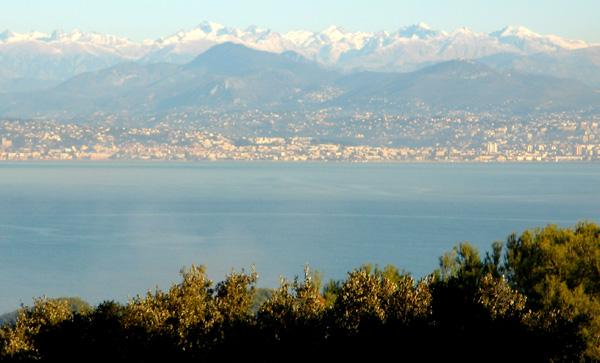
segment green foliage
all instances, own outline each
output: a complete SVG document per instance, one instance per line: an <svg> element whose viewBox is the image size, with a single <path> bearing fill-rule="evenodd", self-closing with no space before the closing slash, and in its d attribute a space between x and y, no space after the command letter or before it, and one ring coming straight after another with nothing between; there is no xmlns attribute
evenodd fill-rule
<svg viewBox="0 0 600 363"><path fill-rule="evenodd" d="M273 340L280 340L282 335L289 334L290 329L297 329L300 325L307 326L312 325L316 327L318 323L317 321L321 316L326 307L325 300L320 292L308 266L305 267L304 282L299 282L297 276L291 284L285 279L280 279L280 284L279 289L273 291L272 298L265 302L260 308L257 315L257 320L259 327L269 335Z"/></svg>
<svg viewBox="0 0 600 363"><path fill-rule="evenodd" d="M452 278L458 278L464 283L477 283L477 281L482 275L483 271L491 269L492 267L488 267L482 262L477 248L465 242L454 247L452 251L444 254L440 259L440 268L434 272L434 275L439 278L446 281Z"/></svg>
<svg viewBox="0 0 600 363"><path fill-rule="evenodd" d="M256 290L255 284L258 278L253 265L251 275L246 275L243 270L239 275L234 269L232 273L226 276L226 280L217 284L215 290L214 304L218 312L221 323L236 321L234 322L247 321L252 317L250 310Z"/></svg>
<svg viewBox="0 0 600 363"><path fill-rule="evenodd" d="M62 301L66 301L69 309L71 311L74 313L82 313L91 309L91 306L87 302L83 300L78 297L61 297L56 299L57 300Z"/></svg>
<svg viewBox="0 0 600 363"><path fill-rule="evenodd" d="M131 325L142 327L148 331L173 330L182 337L192 325L201 324L207 329L214 323L215 307L210 304L212 282L205 277L205 266L196 267L194 264L188 272L183 268L180 273L183 281L177 285L173 285L167 293L157 289L153 294L150 290L145 297L137 297L129 301L124 311L124 321L126 325Z"/></svg>
<svg viewBox="0 0 600 363"><path fill-rule="evenodd" d="M586 349L581 358L600 360L600 227L592 223L579 223L575 228L561 229L554 225L526 231L519 237L513 234L507 240L507 249L505 261L505 269L511 284L528 297L529 306L543 322L530 321L531 325L539 326L551 331L553 326L568 324L577 326L577 335L586 343Z"/></svg>
<svg viewBox="0 0 600 363"><path fill-rule="evenodd" d="M541 283L548 276L555 276L561 281L565 283L568 289L574 289L581 286L586 294L597 297L600 293L600 228L592 223L579 223L575 229L559 229L554 224L545 228L526 231L518 238L514 235L509 237L507 243L506 268L512 281L529 294L538 299L545 294Z"/></svg>
<svg viewBox="0 0 600 363"><path fill-rule="evenodd" d="M331 279L323 288L323 295L327 307L331 307L335 302L336 298L340 295L344 281Z"/></svg>
<svg viewBox="0 0 600 363"><path fill-rule="evenodd" d="M75 313L77 312L81 313L92 308L87 302L77 297L59 297L61 298L52 299L50 300L67 301L68 309ZM12 325L16 322L19 315L19 310L15 310L8 313L2 314L0 317L0 325L8 324Z"/></svg>
<svg viewBox="0 0 600 363"><path fill-rule="evenodd" d="M273 289L262 287L264 288L257 288L255 293L253 297L253 301L251 306L249 311L253 314L251 315L256 315L261 306L267 301L271 299L273 296Z"/></svg>
<svg viewBox="0 0 600 363"><path fill-rule="evenodd" d="M481 279L476 293L477 299L477 303L481 304L487 311L492 319L508 317L518 317L524 311L527 298L516 290L510 287L507 281L503 278L494 277L492 273L486 273Z"/></svg>
<svg viewBox="0 0 600 363"><path fill-rule="evenodd" d="M23 359L27 357L34 357L38 356L38 352L35 346L35 337L43 331L72 317L72 313L67 300L48 299L44 297L34 299L34 305L30 307L23 305L19 311L15 326L10 328L6 328L3 332L3 337L2 356L9 357L13 359Z"/></svg>
<svg viewBox="0 0 600 363"><path fill-rule="evenodd" d="M336 300L333 308L336 319L336 325L351 332L357 332L361 323L373 324L384 323L386 316L386 312L384 308L384 302L392 292L393 287L389 280L382 280L377 276L364 269L356 270L349 274L347 280L342 287L341 295Z"/></svg>
<svg viewBox="0 0 600 363"><path fill-rule="evenodd" d="M332 318L332 326L339 330L345 335L357 334L364 329L368 330L388 324L400 324L407 325L417 320L423 320L427 318L431 308L431 296L428 278L417 282L408 274L400 275L399 270L392 265L388 265L382 270L371 265L363 265L361 269L357 269L350 273L344 283L335 289L337 296L331 310Z"/></svg>
<svg viewBox="0 0 600 363"><path fill-rule="evenodd" d="M332 280L323 285L324 273L305 266L303 279L280 279L280 286L274 290L255 288L258 278L254 269L248 274L234 270L215 286L207 277L205 265L181 270L181 281L165 292L159 289L132 299L123 305L108 300L92 308L77 298L35 299L33 307L22 306L14 324L0 327L0 361L74 361L89 356L104 361L231 361L235 360L278 361L292 352L299 358L330 360L353 360L368 353L372 359L383 359L394 353L409 360L430 361L447 358L447 352L463 346L470 352L461 359L478 361L493 354L493 360L514 360L560 362L600 361L600 228L591 223L580 223L573 229L560 229L555 226L525 231L521 236L510 235L505 244L496 241L483 259L476 247L462 242L440 258L440 265L432 274L419 280L390 264L382 268L375 264L365 264L349 273L344 280Z"/></svg>
<svg viewBox="0 0 600 363"><path fill-rule="evenodd" d="M497 241L492 244L492 253L486 252L486 256L483 264L485 272L496 278L500 277L503 273L504 269L501 264L503 245L501 242Z"/></svg>

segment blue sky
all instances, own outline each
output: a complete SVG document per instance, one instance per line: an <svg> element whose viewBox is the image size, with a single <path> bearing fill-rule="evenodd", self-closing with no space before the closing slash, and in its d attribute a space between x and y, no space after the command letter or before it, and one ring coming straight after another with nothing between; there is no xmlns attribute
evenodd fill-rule
<svg viewBox="0 0 600 363"><path fill-rule="evenodd" d="M507 25L520 25L542 34L552 34L571 39L580 39L600 44L600 0L546 0L542 1L514 0L367 0L304 0L300 1L274 0L110 0L0 0L0 32L8 29L21 33L33 30L49 32L60 28L67 32L77 29L112 34L138 41L168 36L180 30L191 30L204 20L217 22L230 27L244 28L253 25L283 33L293 30L306 29L319 32L331 25L337 25L351 31L370 31L383 30L394 31L403 26L424 22L434 29L450 31L465 26L479 32L487 32L501 29Z"/></svg>

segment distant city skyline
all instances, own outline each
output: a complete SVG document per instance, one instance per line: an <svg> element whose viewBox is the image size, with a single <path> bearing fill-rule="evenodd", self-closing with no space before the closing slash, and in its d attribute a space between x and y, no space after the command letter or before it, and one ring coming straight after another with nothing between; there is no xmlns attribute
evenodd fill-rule
<svg viewBox="0 0 600 363"><path fill-rule="evenodd" d="M600 0L577 0L570 2L559 0L532 1L514 0L493 1L461 0L425 0L419 1L365 0L328 1L306 0L299 2L272 0L230 0L226 2L190 0L180 0L168 2L161 0L120 1L114 0L91 0L85 1L57 0L50 2L43 0L0 0L0 32L8 29L20 33L26 33L34 30L49 33L59 28L67 32L77 29L87 32L93 31L128 38L135 41L158 38L171 35L181 30L191 30L203 21L211 21L230 27L244 29L252 25L282 33L297 30L321 31L334 24L350 31L395 31L402 27L422 22L437 30L453 31L458 28L467 27L477 32L489 32L501 29L506 26L523 26L535 32L545 35L556 35L564 38L584 40L590 43L600 43L600 23L596 20L600 11Z"/></svg>

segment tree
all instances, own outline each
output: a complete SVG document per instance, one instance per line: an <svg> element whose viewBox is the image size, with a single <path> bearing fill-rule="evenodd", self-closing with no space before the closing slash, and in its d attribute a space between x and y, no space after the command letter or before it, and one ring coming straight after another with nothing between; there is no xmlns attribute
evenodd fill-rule
<svg viewBox="0 0 600 363"><path fill-rule="evenodd" d="M42 298L35 298L33 307L29 307L22 304L14 327L5 328L3 332L3 337L2 356L16 360L29 358L34 359L39 356L35 342L35 337L45 330L72 317L73 313L69 308L68 300L49 299L45 296Z"/></svg>
<svg viewBox="0 0 600 363"><path fill-rule="evenodd" d="M304 279L301 283L296 276L291 284L287 279L280 278L280 287L273 291L272 298L266 301L260 308L256 317L258 330L262 340L261 345L275 354L286 354L302 346L302 355L318 355L326 343L328 325L327 308L326 302L318 288L319 280L315 281L308 265L304 269Z"/></svg>
<svg viewBox="0 0 600 363"><path fill-rule="evenodd" d="M508 237L506 245L505 266L509 282L518 290L528 298L528 307L536 312L529 321L530 324L558 336L562 334L556 327L562 327L564 332L566 325L577 326L578 337L585 342L586 348L581 357L600 361L600 227L593 223L581 222L574 228L561 229L555 225L524 231L519 238L514 234ZM565 347L566 351L575 352L577 347Z"/></svg>

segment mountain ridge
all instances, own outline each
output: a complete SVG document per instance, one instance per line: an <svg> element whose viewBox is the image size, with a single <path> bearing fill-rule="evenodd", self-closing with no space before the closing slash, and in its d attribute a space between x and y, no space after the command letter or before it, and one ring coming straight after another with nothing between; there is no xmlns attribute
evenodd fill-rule
<svg viewBox="0 0 600 363"><path fill-rule="evenodd" d="M47 91L0 94L0 114L9 117L75 118L86 119L97 113L144 117L156 114L208 109L223 111L257 109L287 112L328 109L387 109L405 113L427 109L448 110L473 109L511 113L572 110L597 110L600 103L600 91L575 80L495 70L485 64L469 59L458 59L435 64L410 73L388 73L368 71L348 74L291 53L276 54L249 48L235 43L217 44L185 65L164 63L142 64L135 62L122 63L98 71L82 73Z"/></svg>
<svg viewBox="0 0 600 363"><path fill-rule="evenodd" d="M272 30L251 26L243 30L212 22L203 22L190 31L182 30L169 36L138 42L117 36L76 30L67 33L59 29L50 34L35 31L21 34L8 30L0 34L0 91L15 91L11 87L19 79L29 79L34 89L36 80L45 86L50 81L62 81L77 74L109 67L121 62L134 61L144 64L164 62L186 64L216 44L231 42L241 44L254 49L276 53L292 51L309 60L347 72L362 71L408 72L439 62L458 58L489 59L501 54L509 54L513 56L497 69L515 69L525 73L535 73L577 79L596 87L600 87L600 44L592 44L579 40L570 40L551 35L541 35L523 27L511 26L490 33L479 33L466 28L459 28L449 32L432 29L423 23L402 27L395 31L350 32L340 27L332 26L319 32L300 30L282 34ZM496 68L497 62L491 60L488 65Z"/></svg>

